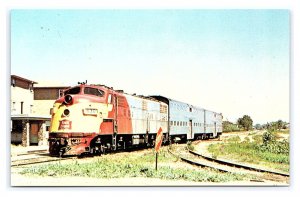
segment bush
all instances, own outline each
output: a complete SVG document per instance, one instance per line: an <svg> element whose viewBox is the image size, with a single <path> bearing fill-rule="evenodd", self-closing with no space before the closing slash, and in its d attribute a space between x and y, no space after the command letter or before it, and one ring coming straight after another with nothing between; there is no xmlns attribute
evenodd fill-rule
<svg viewBox="0 0 300 197"><path fill-rule="evenodd" d="M267 165L271 166L271 168L287 171L289 170L289 140L277 141L276 142L276 138L273 132L269 131L261 135L255 135L252 137L253 141L251 142L249 137L245 137L243 141L241 142L238 136L229 138L225 141L228 143L217 144L213 144L208 147L208 151L215 157L223 157L232 159L236 159L238 161L260 164Z"/></svg>
<svg viewBox="0 0 300 197"><path fill-rule="evenodd" d="M272 132L268 131L264 133L262 137L263 139L263 144L267 144L272 143L276 141L275 138L275 136Z"/></svg>
<svg viewBox="0 0 300 197"><path fill-rule="evenodd" d="M280 141L276 141L276 137L275 136L272 132L268 131L263 134L263 144L259 146L259 148L261 151L273 153L278 154L282 154L289 155L289 142L286 140Z"/></svg>
<svg viewBox="0 0 300 197"><path fill-rule="evenodd" d="M259 145L259 144L263 143L263 140L262 135L254 135L252 138L254 142L254 143Z"/></svg>
<svg viewBox="0 0 300 197"><path fill-rule="evenodd" d="M188 141L187 146L188 150L194 151L192 150L194 150L194 146L191 141Z"/></svg>
<svg viewBox="0 0 300 197"><path fill-rule="evenodd" d="M235 137L231 137L226 140L227 142L232 143L239 143L241 140L242 139L238 136L233 136Z"/></svg>

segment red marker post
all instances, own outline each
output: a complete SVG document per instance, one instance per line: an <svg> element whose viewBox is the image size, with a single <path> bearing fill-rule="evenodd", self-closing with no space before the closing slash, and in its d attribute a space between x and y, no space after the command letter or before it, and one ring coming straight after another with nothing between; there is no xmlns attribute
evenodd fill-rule
<svg viewBox="0 0 300 197"><path fill-rule="evenodd" d="M163 135L162 128L160 127L157 133L156 138L155 144L156 158L156 167L155 169L157 170L158 152L161 146L163 138Z"/></svg>

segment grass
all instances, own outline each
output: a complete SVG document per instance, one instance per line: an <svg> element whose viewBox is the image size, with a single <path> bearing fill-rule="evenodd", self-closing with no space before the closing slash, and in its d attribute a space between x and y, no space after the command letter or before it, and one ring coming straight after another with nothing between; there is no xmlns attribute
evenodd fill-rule
<svg viewBox="0 0 300 197"><path fill-rule="evenodd" d="M238 137L233 137L228 139L226 143L216 144L211 144L207 150L211 153L213 157L224 157L228 159L233 159L237 161L250 163L251 164L257 164L265 166L271 168L287 172L289 171L289 152L285 150L285 152L276 152L281 145L282 142L268 144L267 146L263 144L262 135L254 135L251 143L249 137L243 141Z"/></svg>
<svg viewBox="0 0 300 197"><path fill-rule="evenodd" d="M90 162L81 163L77 161L73 161L67 164L60 163L52 164L44 164L39 166L31 167L24 169L21 174L33 176L53 176L57 177L68 176L89 177L98 178L112 178L135 177L143 177L164 179L173 180L184 180L198 182L223 182L245 180L250 178L240 174L225 173L221 173L213 170L203 169L196 170L193 168L182 167L177 160L178 159L168 153L166 147L164 147L159 154L158 165L158 171L155 170L155 155L153 151L147 151L143 155L138 155L134 153L130 154L114 156L113 157L108 155L100 157Z"/></svg>

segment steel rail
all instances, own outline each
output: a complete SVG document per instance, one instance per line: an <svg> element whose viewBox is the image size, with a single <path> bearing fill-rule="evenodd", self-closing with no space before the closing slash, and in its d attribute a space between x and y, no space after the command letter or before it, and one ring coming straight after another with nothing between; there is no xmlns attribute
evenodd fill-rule
<svg viewBox="0 0 300 197"><path fill-rule="evenodd" d="M43 157L31 158L19 159L12 161L11 162L11 167L15 167L28 165L35 164L51 162L56 161L60 161L72 159L76 158L81 159L97 156L101 156L99 155L89 155L91 154L83 155L77 155L64 157L50 157L50 156L51 155L47 154ZM119 154L125 152L136 152L145 150L146 149L134 148L130 148L132 149L124 150L120 150L112 152L107 152L103 155L110 154L110 155ZM26 154L19 154L18 156L35 154L33 153L29 152ZM51 159L46 159L48 158L53 158ZM45 157L45 156L49 156L49 157ZM36 161L33 160L38 160Z"/></svg>
<svg viewBox="0 0 300 197"><path fill-rule="evenodd" d="M28 165L37 164L50 162L57 161L68 160L72 158L61 158L57 159L43 160L31 162L23 162L19 163L15 161L16 162L11 162L13 163L17 163L15 164L11 164L11 167L15 167ZM24 161L28 161L36 159L36 158L32 159L27 159L23 160ZM22 161L22 160L16 160L18 161Z"/></svg>
<svg viewBox="0 0 300 197"><path fill-rule="evenodd" d="M171 152L168 148L169 153L175 156L176 157L178 157L183 161L190 164L202 167L206 167L208 168L215 169L221 172L232 172L221 168L220 168L210 165L194 161L180 156L175 154L176 153Z"/></svg>
<svg viewBox="0 0 300 197"><path fill-rule="evenodd" d="M229 166L241 168L254 171L263 172L279 175L289 177L289 174L287 173L274 171L263 169L258 168L251 166L244 165L242 164L236 163L229 161L222 160L218 159L215 159L211 157L206 156L196 152L189 150L190 153L197 156L201 157L207 160L215 162L221 164Z"/></svg>

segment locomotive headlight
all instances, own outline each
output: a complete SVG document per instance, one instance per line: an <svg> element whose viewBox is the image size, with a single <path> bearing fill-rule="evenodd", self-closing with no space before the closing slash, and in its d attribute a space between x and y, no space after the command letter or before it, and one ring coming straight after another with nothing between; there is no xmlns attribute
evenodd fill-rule
<svg viewBox="0 0 300 197"><path fill-rule="evenodd" d="M73 99L71 95L66 95L64 98L64 103L69 104L71 104Z"/></svg>
<svg viewBox="0 0 300 197"><path fill-rule="evenodd" d="M65 116L69 116L70 113L69 109L65 109L63 112L64 117Z"/></svg>

